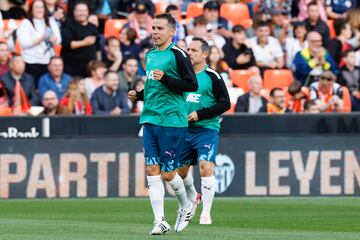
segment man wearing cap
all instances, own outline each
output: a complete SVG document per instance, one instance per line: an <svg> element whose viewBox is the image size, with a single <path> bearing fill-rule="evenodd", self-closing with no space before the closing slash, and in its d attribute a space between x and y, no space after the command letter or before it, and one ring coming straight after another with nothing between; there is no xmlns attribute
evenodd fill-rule
<svg viewBox="0 0 360 240"><path fill-rule="evenodd" d="M319 81L311 84L309 88L310 92L310 100L314 101L320 110L320 112L341 112L343 109L343 101L342 99L343 95L342 88L339 84L335 83L337 77L330 71L325 71L319 76Z"/></svg>
<svg viewBox="0 0 360 240"><path fill-rule="evenodd" d="M204 11L203 16L207 22L207 27L208 31L211 31L219 34L226 38L230 38L231 36L231 32L230 30L232 27L231 23L226 19L220 16L220 3L216 1L209 1L207 2L206 2L203 8ZM193 22L190 22L189 26L190 30L193 26Z"/></svg>
<svg viewBox="0 0 360 240"><path fill-rule="evenodd" d="M130 14L128 18L129 20L125 25L124 27L129 28L134 28L137 33L137 39L140 41L150 38L151 34L151 29L153 20L151 16L149 15L148 10L145 4L145 3L140 2L135 5L135 7L134 12Z"/></svg>

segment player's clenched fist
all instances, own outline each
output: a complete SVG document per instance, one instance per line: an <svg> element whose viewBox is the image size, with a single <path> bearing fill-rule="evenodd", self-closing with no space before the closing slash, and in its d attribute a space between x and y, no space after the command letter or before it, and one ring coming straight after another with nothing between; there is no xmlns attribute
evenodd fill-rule
<svg viewBox="0 0 360 240"><path fill-rule="evenodd" d="M135 90L132 90L128 92L128 97L133 103L137 98L137 94Z"/></svg>
<svg viewBox="0 0 360 240"><path fill-rule="evenodd" d="M198 115L196 111L193 112L188 115L188 122L194 122L198 121Z"/></svg>
<svg viewBox="0 0 360 240"><path fill-rule="evenodd" d="M153 71L153 74L154 80L161 80L164 75L164 72L160 70L157 70L157 69Z"/></svg>

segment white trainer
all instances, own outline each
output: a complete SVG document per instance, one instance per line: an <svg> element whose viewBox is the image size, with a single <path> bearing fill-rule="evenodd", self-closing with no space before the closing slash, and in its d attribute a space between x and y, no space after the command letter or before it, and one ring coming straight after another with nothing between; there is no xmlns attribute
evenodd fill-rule
<svg viewBox="0 0 360 240"><path fill-rule="evenodd" d="M171 228L169 224L163 219L162 221L154 221L154 226L150 233L150 235L160 235L165 234L171 230Z"/></svg>
<svg viewBox="0 0 360 240"><path fill-rule="evenodd" d="M189 204L189 206L187 208L183 209L179 209L178 212L176 220L175 227L174 225L175 232L179 232L183 230L188 226L190 219L193 207L193 205L190 201Z"/></svg>
<svg viewBox="0 0 360 240"><path fill-rule="evenodd" d="M200 193L198 193L197 196L197 198L193 205L193 207L191 213L190 220L195 216L197 208L201 205L202 201L202 198Z"/></svg>
<svg viewBox="0 0 360 240"><path fill-rule="evenodd" d="M204 225L210 225L212 224L212 220L210 216L210 215L201 214L199 224Z"/></svg>

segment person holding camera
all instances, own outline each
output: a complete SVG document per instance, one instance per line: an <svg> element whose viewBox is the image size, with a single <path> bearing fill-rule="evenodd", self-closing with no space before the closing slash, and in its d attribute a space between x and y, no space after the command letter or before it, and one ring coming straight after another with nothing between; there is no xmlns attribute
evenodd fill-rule
<svg viewBox="0 0 360 240"><path fill-rule="evenodd" d="M53 45L59 45L61 42L61 38L60 31L57 24L54 19L48 17L46 8L43 0L34 0L30 6L28 17L23 20L17 31L17 39L18 39L22 50L21 54L26 64L26 72L33 76L37 87L38 79L48 71L47 66L52 56L54 56Z"/></svg>
<svg viewBox="0 0 360 240"><path fill-rule="evenodd" d="M224 59L231 69L247 69L252 70L258 73L259 71L257 67L256 68L256 63L254 55L252 49L246 45L246 36L245 29L239 25L235 25L232 29L232 40L227 41L223 48L224 55Z"/></svg>

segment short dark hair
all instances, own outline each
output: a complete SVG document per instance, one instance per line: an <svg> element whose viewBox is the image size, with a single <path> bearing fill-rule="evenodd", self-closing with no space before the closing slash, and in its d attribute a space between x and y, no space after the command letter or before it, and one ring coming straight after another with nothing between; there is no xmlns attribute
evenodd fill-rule
<svg viewBox="0 0 360 240"><path fill-rule="evenodd" d="M274 97L275 92L278 91L283 91L283 89L278 87L274 87L276 88L272 88L270 92L270 97Z"/></svg>
<svg viewBox="0 0 360 240"><path fill-rule="evenodd" d="M301 92L302 86L300 82L298 81L294 81L289 85L288 89L288 93L292 96L294 96L296 94Z"/></svg>
<svg viewBox="0 0 360 240"><path fill-rule="evenodd" d="M117 72L112 70L107 70L104 74L104 78L105 78L110 74L112 73L117 74Z"/></svg>
<svg viewBox="0 0 360 240"><path fill-rule="evenodd" d="M76 9L78 5L86 5L89 11L90 9L88 3L84 1L80 0L81 1L75 1L75 4L73 10L74 12L75 10Z"/></svg>
<svg viewBox="0 0 360 240"><path fill-rule="evenodd" d="M347 23L345 19L336 19L334 22L334 29L337 37L338 36L340 35L342 30L346 28L346 25Z"/></svg>
<svg viewBox="0 0 360 240"><path fill-rule="evenodd" d="M194 26L201 25L206 25L207 23L206 19L202 16L197 16L199 17L195 17L193 23Z"/></svg>
<svg viewBox="0 0 360 240"><path fill-rule="evenodd" d="M64 62L62 57L60 56L52 56L50 59L49 64L54 60L62 60L60 61Z"/></svg>
<svg viewBox="0 0 360 240"><path fill-rule="evenodd" d="M137 37L137 33L135 29L130 27L129 28L125 28L127 29L126 31L126 35L128 39L131 43L134 43Z"/></svg>
<svg viewBox="0 0 360 240"><path fill-rule="evenodd" d="M97 69L101 67L105 67L106 69L106 67L105 63L99 60L95 59L96 60L92 60L88 63L87 68L88 71L91 76L91 72L96 70Z"/></svg>
<svg viewBox="0 0 360 240"><path fill-rule="evenodd" d="M131 55L127 57L123 60L122 65L126 64L129 60L133 60L137 61L138 60L135 56Z"/></svg>
<svg viewBox="0 0 360 240"><path fill-rule="evenodd" d="M264 27L270 27L270 26L269 22L265 21L261 21L257 24L257 28Z"/></svg>
<svg viewBox="0 0 360 240"><path fill-rule="evenodd" d="M239 25L236 25L232 27L232 32L235 33L245 33L245 28L243 26Z"/></svg>
<svg viewBox="0 0 360 240"><path fill-rule="evenodd" d="M348 53L355 52L353 48L352 48L345 50L342 54L342 58L345 58L350 54Z"/></svg>
<svg viewBox="0 0 360 240"><path fill-rule="evenodd" d="M192 41L197 41L201 42L201 50L205 52L209 52L210 51L210 47L208 43L202 38L198 37L194 37L193 36Z"/></svg>
<svg viewBox="0 0 360 240"><path fill-rule="evenodd" d="M165 10L165 13L169 13L170 11L174 11L179 10L179 7L177 5L171 4L167 6Z"/></svg>
<svg viewBox="0 0 360 240"><path fill-rule="evenodd" d="M308 4L307 5L308 9L310 6L318 6L317 2L316 1L317 0L312 1Z"/></svg>
<svg viewBox="0 0 360 240"><path fill-rule="evenodd" d="M155 19L166 19L168 22L168 26L173 29L176 29L176 21L173 16L168 13L162 13L164 14L159 14L155 16Z"/></svg>

